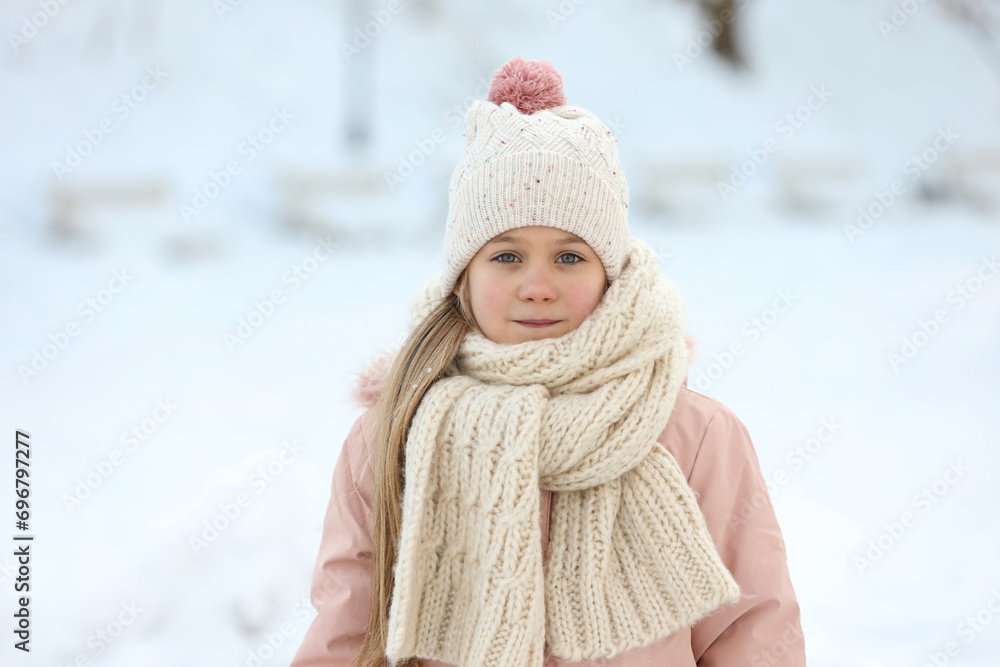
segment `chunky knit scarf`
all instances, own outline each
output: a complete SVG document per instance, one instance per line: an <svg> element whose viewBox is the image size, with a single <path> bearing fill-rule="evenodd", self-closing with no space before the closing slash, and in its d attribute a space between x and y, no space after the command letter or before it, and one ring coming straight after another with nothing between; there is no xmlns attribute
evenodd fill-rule
<svg viewBox="0 0 1000 667"><path fill-rule="evenodd" d="M643 241L632 236L629 260L594 311L574 330L558 338L499 345L473 330L462 342L454 369L429 387L414 416L406 445L402 524L385 653L393 664L412 655L467 667L541 667L546 640L553 655L568 661L611 657L652 642L692 624L740 594L740 588L719 557L695 497L674 457L656 440L666 425L684 378L688 354L682 331L684 306L676 286L662 273L655 252ZM540 522L540 487L553 490L549 548L543 563ZM440 296L436 278L422 288L414 303L415 320L429 311Z"/></svg>

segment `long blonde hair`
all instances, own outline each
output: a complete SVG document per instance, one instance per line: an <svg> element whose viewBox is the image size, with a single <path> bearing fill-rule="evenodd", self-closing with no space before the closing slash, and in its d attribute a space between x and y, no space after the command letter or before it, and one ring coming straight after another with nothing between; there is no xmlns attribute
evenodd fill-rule
<svg viewBox="0 0 1000 667"><path fill-rule="evenodd" d="M471 330L479 330L472 312L466 269L457 280L458 295L452 292L411 332L393 360L377 403L377 417L373 492L371 512L372 574L368 630L361 650L352 663L353 667L384 667L389 664L385 655L389 609L394 583L394 568L398 554L398 543L401 526L405 463L405 442L412 419L426 390L452 363L465 336ZM417 667L422 663L417 657L398 662L399 667Z"/></svg>

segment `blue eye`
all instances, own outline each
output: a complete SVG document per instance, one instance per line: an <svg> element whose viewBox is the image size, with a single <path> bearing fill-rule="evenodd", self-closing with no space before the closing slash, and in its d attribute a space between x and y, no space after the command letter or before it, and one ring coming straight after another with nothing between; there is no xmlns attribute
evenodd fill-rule
<svg viewBox="0 0 1000 667"><path fill-rule="evenodd" d="M502 264L510 264L514 261L504 261L500 259L505 256L510 256L516 258L516 254L509 252L502 252L490 261ZM567 252L560 255L559 259L566 257L572 257L579 261L567 262L557 262L570 265L574 265L583 261L583 258L574 253Z"/></svg>

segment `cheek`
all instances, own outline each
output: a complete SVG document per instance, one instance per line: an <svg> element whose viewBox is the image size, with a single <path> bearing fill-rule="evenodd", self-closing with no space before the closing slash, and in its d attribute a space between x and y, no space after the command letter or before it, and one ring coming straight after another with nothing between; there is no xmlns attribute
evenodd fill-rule
<svg viewBox="0 0 1000 667"><path fill-rule="evenodd" d="M507 300L505 289L501 283L487 280L478 291L478 308L485 316L489 317L500 316L504 311Z"/></svg>
<svg viewBox="0 0 1000 667"><path fill-rule="evenodd" d="M581 322L592 311L601 300L603 284L595 287L584 283L573 285L567 288L566 295L570 305L570 309L574 318Z"/></svg>

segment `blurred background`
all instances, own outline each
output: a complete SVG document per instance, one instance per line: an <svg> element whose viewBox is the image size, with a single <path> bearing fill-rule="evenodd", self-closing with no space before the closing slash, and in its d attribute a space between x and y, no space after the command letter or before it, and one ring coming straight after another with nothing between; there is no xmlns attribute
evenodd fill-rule
<svg viewBox="0 0 1000 667"><path fill-rule="evenodd" d="M2 464L9 544L0 550L5 665L287 665L314 614L307 596L334 464L359 408L348 397L363 365L401 341L413 291L439 270L450 173L464 149L461 122L472 99L485 98L493 72L513 56L550 61L562 73L569 102L594 111L614 132L629 181L632 234L651 243L687 300L687 332L699 342L688 385L728 405L749 428L782 528L811 666L994 665L1000 652L1000 543L997 436L1000 425L1000 2L989 0L656 0L466 3L457 0L321 1L6 0L2 3L0 61L0 422L8 448ZM14 432L31 435L31 654L12 649L14 594Z"/></svg>

